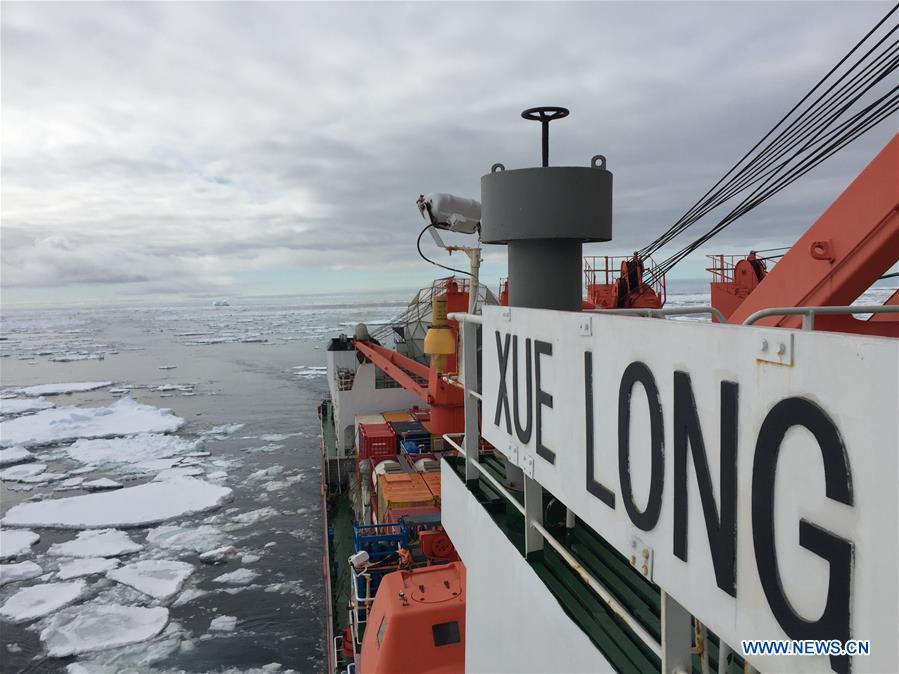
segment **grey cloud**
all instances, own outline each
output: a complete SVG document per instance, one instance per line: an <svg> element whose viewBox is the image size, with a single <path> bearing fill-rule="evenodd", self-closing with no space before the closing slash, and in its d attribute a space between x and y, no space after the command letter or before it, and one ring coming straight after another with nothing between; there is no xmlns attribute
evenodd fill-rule
<svg viewBox="0 0 899 674"><path fill-rule="evenodd" d="M375 273L387 259L395 269L418 273L413 241L421 225L413 203L419 193L438 190L478 197L480 176L496 160L511 167L533 165L539 160L538 127L517 118L522 108L541 103L565 104L574 112L552 130L552 163L584 164L596 153L605 154L615 175L616 241L593 249L618 252L642 245L665 229L741 155L887 9L884 3L534 3L514 4L190 3L90 4L6 4L2 19L2 285L52 287L90 283L121 284L136 293L183 293L234 288L241 271L296 265L323 269L350 266ZM715 240L719 248L790 242L803 230L895 132L886 124Z"/></svg>

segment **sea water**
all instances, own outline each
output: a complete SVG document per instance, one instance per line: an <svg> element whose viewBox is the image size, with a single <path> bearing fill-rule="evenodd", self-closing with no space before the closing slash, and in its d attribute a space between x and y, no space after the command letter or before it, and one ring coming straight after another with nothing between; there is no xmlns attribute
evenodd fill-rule
<svg viewBox="0 0 899 674"><path fill-rule="evenodd" d="M71 529L28 527L41 537L36 543L18 533L0 546L24 545L19 555L5 559L7 578L22 578L0 587L0 610L44 613L38 618L2 624L3 671L261 671L323 671L325 662L321 553L323 535L320 508L320 444L316 407L328 390L324 375L326 340L342 332L351 334L357 322L381 325L404 310L412 291L379 294L232 300L225 306L197 302L152 306L108 306L3 310L0 346L0 406L8 423L23 408L33 407L30 426L9 427L9 434L62 433L68 440L28 448L34 460L0 483L0 512L33 516L23 505L104 492L84 488L105 480L122 486L118 493L152 501L90 514L114 525L101 539L79 530L74 506L50 518L76 517ZM99 615L137 643L63 658L48 655L76 629L95 629ZM706 282L670 282L668 307L708 305ZM95 436L139 420L151 430L132 439L71 439L90 427ZM173 516L186 490L212 494L206 511ZM83 384L61 388L90 389L41 397L28 387L49 384ZM169 611L164 632L142 639L161 615L160 609ZM876 288L862 302L882 302L894 289ZM134 525L130 512L165 518L155 523ZM45 586L36 599L23 595L10 602L23 588ZM152 430L166 430L174 417L183 421L174 434L166 436ZM111 630L87 634L101 647ZM40 429L40 413L57 415ZM142 611L131 632L130 612ZM132 489L155 481L149 490ZM5 527L3 535L21 530Z"/></svg>

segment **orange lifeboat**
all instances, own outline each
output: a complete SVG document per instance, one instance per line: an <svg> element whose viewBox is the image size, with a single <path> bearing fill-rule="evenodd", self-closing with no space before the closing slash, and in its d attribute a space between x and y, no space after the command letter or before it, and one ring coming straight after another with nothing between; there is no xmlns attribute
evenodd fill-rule
<svg viewBox="0 0 899 674"><path fill-rule="evenodd" d="M435 565L388 574L382 579L370 612L362 642L359 670L361 674L375 674L460 673L464 672L465 610L465 567L460 561L443 565Z"/></svg>

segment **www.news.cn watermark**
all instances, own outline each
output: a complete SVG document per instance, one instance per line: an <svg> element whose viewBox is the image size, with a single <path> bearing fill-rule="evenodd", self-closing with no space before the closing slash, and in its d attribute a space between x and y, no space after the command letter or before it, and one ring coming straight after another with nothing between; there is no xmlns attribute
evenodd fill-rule
<svg viewBox="0 0 899 674"><path fill-rule="evenodd" d="M744 656L759 655L774 655L833 656L850 656L869 655L871 650L870 640L848 640L844 642L839 640L741 640L741 647Z"/></svg>

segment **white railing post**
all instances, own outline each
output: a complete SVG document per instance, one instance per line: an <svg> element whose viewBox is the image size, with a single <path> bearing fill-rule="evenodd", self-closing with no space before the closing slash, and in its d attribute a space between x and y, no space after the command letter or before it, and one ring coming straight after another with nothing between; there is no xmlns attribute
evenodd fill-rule
<svg viewBox="0 0 899 674"><path fill-rule="evenodd" d="M692 645L693 627L691 614L668 594L662 590L661 595L661 626L662 674L689 674L692 670Z"/></svg>
<svg viewBox="0 0 899 674"><path fill-rule="evenodd" d="M472 321L465 321L461 323L462 337L462 367L461 371L464 388L464 402L465 430L463 443L465 454L465 477L466 483L479 480L479 472L475 463L479 462L479 452L478 399L470 393L477 390L477 331L478 325Z"/></svg>

